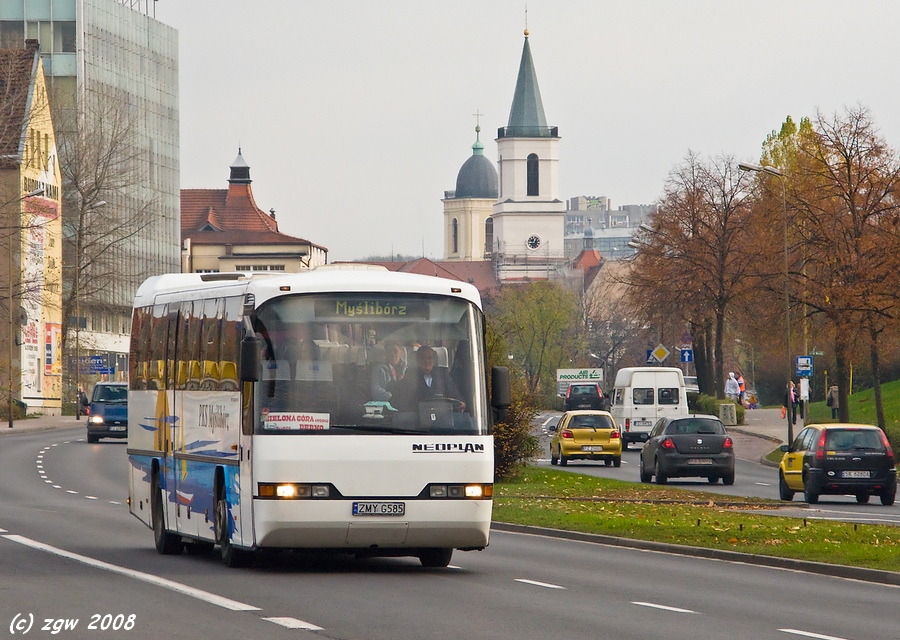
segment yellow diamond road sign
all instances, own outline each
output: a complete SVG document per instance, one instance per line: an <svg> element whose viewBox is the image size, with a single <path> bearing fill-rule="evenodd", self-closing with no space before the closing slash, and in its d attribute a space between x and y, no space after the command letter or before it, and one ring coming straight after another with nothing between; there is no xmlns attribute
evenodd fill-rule
<svg viewBox="0 0 900 640"><path fill-rule="evenodd" d="M670 351L664 346L660 344L650 353L658 362L662 362L670 355Z"/></svg>

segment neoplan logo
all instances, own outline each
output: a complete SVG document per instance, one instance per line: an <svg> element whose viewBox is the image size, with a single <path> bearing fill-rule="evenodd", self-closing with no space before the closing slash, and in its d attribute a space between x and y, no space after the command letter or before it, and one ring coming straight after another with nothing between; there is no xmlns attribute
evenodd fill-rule
<svg viewBox="0 0 900 640"><path fill-rule="evenodd" d="M484 453L485 449L485 445L476 443L439 443L417 444L412 444L412 453Z"/></svg>

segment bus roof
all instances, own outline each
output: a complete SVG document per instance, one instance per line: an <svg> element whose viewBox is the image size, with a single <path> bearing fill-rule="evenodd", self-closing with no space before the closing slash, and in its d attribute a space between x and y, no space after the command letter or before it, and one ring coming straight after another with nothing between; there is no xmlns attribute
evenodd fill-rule
<svg viewBox="0 0 900 640"><path fill-rule="evenodd" d="M150 277L142 283L135 296L134 307L153 305L159 295L166 299L169 294L182 294L185 299L205 297L200 293L220 289L223 295L236 295L242 293L254 293L257 305L271 298L289 293L365 292L376 293L420 293L461 297L481 308L481 299L478 290L469 283L431 276L390 271L380 266L371 265L342 264L321 266L301 273L282 273L277 275L242 272L196 273L174 273Z"/></svg>

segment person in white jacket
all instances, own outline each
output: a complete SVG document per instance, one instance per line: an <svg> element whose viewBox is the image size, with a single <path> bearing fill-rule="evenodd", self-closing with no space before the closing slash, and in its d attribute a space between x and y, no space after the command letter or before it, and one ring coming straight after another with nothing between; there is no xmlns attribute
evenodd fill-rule
<svg viewBox="0 0 900 640"><path fill-rule="evenodd" d="M739 384L735 377L734 373L730 371L729 377L725 384L724 390L726 397L737 403L739 402L740 390Z"/></svg>

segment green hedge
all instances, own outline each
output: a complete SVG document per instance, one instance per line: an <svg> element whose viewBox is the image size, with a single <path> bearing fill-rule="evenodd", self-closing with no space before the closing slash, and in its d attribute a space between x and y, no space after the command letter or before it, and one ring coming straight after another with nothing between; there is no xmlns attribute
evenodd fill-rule
<svg viewBox="0 0 900 640"><path fill-rule="evenodd" d="M736 409L737 425L743 425L745 418L745 408L739 404L735 403L731 400L721 399L703 394L689 394L689 406L694 413L713 415L719 417L719 406L726 403L735 405ZM692 404L691 402L691 396L696 396Z"/></svg>

